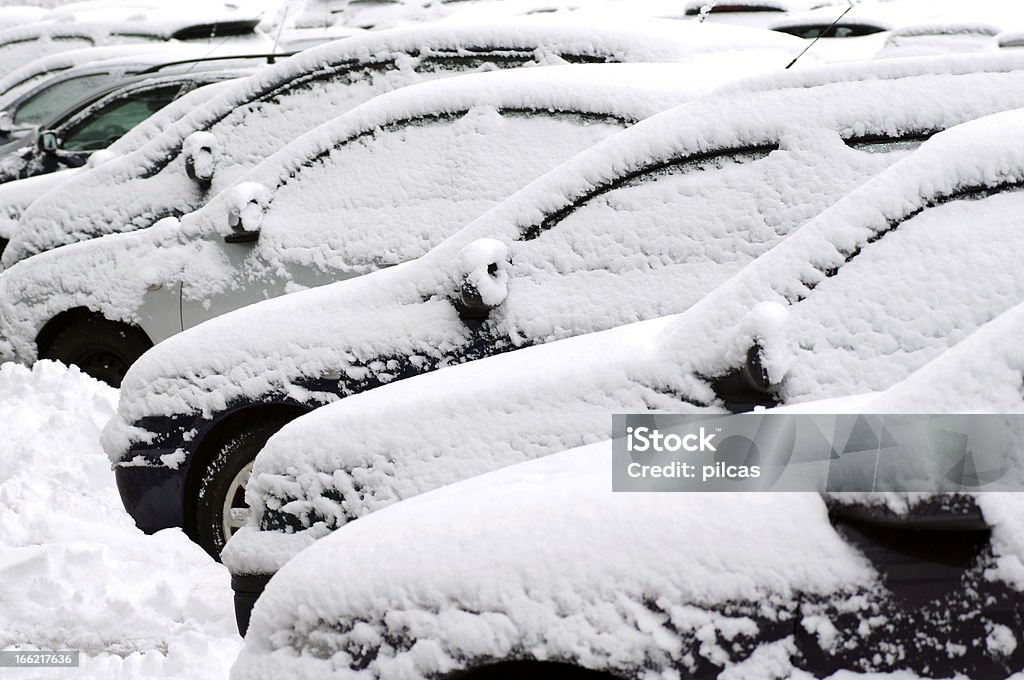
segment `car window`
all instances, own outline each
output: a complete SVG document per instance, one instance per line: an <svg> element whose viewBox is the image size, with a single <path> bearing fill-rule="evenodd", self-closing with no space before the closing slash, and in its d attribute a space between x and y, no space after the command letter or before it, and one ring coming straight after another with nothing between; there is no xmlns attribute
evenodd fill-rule
<svg viewBox="0 0 1024 680"><path fill-rule="evenodd" d="M524 231L524 240L515 244L508 300L497 311L510 334L550 340L683 311L786 235L863 181L890 164L902 154L868 154L844 147L835 135L834 142L821 147L733 150L659 165L616 184Z"/></svg>
<svg viewBox="0 0 1024 680"><path fill-rule="evenodd" d="M784 389L788 399L819 398L878 390L895 383L985 323L1016 304L1024 294L1024 272L1019 265L1024 253L1024 192L1019 188L992 195L985 190L936 205L898 223L858 252L793 305L787 332L796 354Z"/></svg>
<svg viewBox="0 0 1024 680"><path fill-rule="evenodd" d="M266 215L258 248L267 260L336 270L362 272L416 258L545 171L595 143L623 129L627 122L602 116L542 111L499 110L484 106L462 113L403 121L350 140L333 148L328 154L304 163L275 193Z"/></svg>
<svg viewBox="0 0 1024 680"><path fill-rule="evenodd" d="M110 74L98 73L66 79L38 91L26 98L13 114L13 122L20 126L41 125L49 122L55 116L82 99L86 95L109 82Z"/></svg>
<svg viewBox="0 0 1024 680"><path fill-rule="evenodd" d="M63 134L62 149L69 151L89 151L105 148L139 123L174 100L181 88L178 84L135 92L125 97L113 100L70 128Z"/></svg>
<svg viewBox="0 0 1024 680"><path fill-rule="evenodd" d="M774 30L806 39L813 39L820 36L826 38L843 38L860 37L883 32L884 28L879 26L867 24L845 24L832 26L831 24L823 23L776 28Z"/></svg>

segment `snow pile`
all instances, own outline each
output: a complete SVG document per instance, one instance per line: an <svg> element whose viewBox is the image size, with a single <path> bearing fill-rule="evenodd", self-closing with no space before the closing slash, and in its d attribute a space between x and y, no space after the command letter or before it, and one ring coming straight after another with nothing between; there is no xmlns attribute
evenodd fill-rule
<svg viewBox="0 0 1024 680"><path fill-rule="evenodd" d="M223 677L241 642L235 634L228 574L178 531L166 531L154 536L143 536L122 508L108 461L97 444L100 429L114 410L118 392L72 368L42 360L31 370L8 363L0 366L0 421L5 425L0 454L0 649L82 650L81 670L60 676L110 679L156 677L189 679Z"/></svg>
<svg viewBox="0 0 1024 680"><path fill-rule="evenodd" d="M258 601L243 652L231 673L235 679L316 678L358 667L366 677L420 677L510 657L558 660L609 670L621 677L686 675L700 661L724 665L743 659L742 640L771 633L771 622L795 613L799 594L829 594L841 603L851 593L872 587L873 569L831 529L822 500L815 494L616 494L610 493L611 446L603 443L495 472L406 501L354 523L299 554L276 575ZM852 598L846 603L854 612L861 606Z"/></svg>

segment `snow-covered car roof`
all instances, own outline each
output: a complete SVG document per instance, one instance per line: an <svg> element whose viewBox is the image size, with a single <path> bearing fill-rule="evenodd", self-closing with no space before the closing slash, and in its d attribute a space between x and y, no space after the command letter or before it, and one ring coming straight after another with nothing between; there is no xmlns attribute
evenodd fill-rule
<svg viewBox="0 0 1024 680"><path fill-rule="evenodd" d="M126 52L114 58L91 61L47 71L45 65L34 69L35 62L13 74L11 81L19 83L0 97L0 109L9 115L8 125L23 130L49 122L56 115L82 105L91 98L142 77L158 77L177 73L237 69L239 78L248 74L261 64L260 59L243 55L227 56L228 51L219 50L221 56L211 57L207 48L179 43L162 43L144 52ZM113 48L92 48L78 52L96 52L117 49ZM52 61L49 57L38 61Z"/></svg>
<svg viewBox="0 0 1024 680"><path fill-rule="evenodd" d="M21 24L30 23L41 20L49 12L45 8L27 5L12 5L10 6L0 7L0 30L4 30Z"/></svg>
<svg viewBox="0 0 1024 680"><path fill-rule="evenodd" d="M611 672L616 677L677 676L710 664L718 668L740 662L761 644L772 650L767 659L757 652L730 677L757 677L756 668L792 669L786 638L793 626L769 623L799 619L799 603L826 596L859 612L865 604L854 595L872 588L876 572L831 528L823 501L815 494L614 494L610 492L611 446L605 443L565 452L448 486L367 517L300 553L273 578L255 606L253 619L231 677L252 679L336 677L359 670L367 677L430 677L513 658L558 661Z"/></svg>
<svg viewBox="0 0 1024 680"><path fill-rule="evenodd" d="M269 48L272 42L252 32L259 20L249 18L221 23L213 22L207 23L183 18L169 19L157 20L108 22L46 21L23 25L0 31L0 76L6 76L17 68L33 60L52 53L98 46L159 40L210 40L211 36L232 37L247 41L255 48Z"/></svg>
<svg viewBox="0 0 1024 680"><path fill-rule="evenodd" d="M404 498L469 475L608 437L612 412L724 412L725 378L747 364L751 347L759 347L760 363L780 402L798 402L872 391L894 384L1015 303L1024 292L1024 280L1015 264L1024 246L1019 227L1024 194L1024 145L1007 143L1024 124L1021 113L1010 112L968 123L943 133L847 195L683 313L483 359L365 391L303 416L272 437L255 463L246 493L262 532L247 526L229 542L223 558L235 572L272 571L293 551L341 524ZM283 528L313 530L284 536ZM344 439L325 435L345 431Z"/></svg>
<svg viewBox="0 0 1024 680"><path fill-rule="evenodd" d="M84 48L46 55L20 67L0 79L0 108L11 98L24 93L26 89L38 85L41 79L58 73L65 73L77 67L101 65L105 66L145 64L154 64L186 57L177 55L204 56L209 49L176 43L140 44L131 44Z"/></svg>
<svg viewBox="0 0 1024 680"><path fill-rule="evenodd" d="M389 359L411 356L436 362L471 339L446 297L458 285L460 250L478 238L495 238L513 244L513 270L521 266L522 308L513 300L496 322L495 335L518 339L507 348L589 332L686 308L779 237L774 230L794 228L897 157L849 149L840 138L891 137L940 128L992 111L1017 106L1012 81L1024 75L977 73L966 77L933 75L892 82L878 80L751 94L739 92L707 98L647 120L548 173L417 261L365 277L240 310L158 345L131 369L123 386L119 423L111 429L125 436L142 416L179 413L211 413L236 400L268 393L306 393L302 381L324 373L385 378ZM593 221L535 232L548 216L557 223L567 211L648 168L671 166L674 158L686 170L685 158L693 162L699 175L681 174L680 182L706 180L672 195L694 195L693 203L665 202L671 225L684 218L703 229L696 237L683 230L665 230L656 181L651 195L639 194L637 214L650 216L630 241L615 244L616 223L594 214ZM32 338L39 322L28 304L16 304L4 312L9 336ZM700 172L702 160L722 152L742 156L730 173ZM789 138L766 166L743 163L743 151L776 144ZM755 205L744 203L728 213L716 207L733 195L746 195ZM795 172L779 187L757 167L773 167L776 178ZM805 176L816 188L793 190L791 176ZM941 91L947 106L941 109L924 105ZM238 335L235 324L240 321L262 331ZM126 438L111 446L115 459L126 450ZM594 268L592 275L576 270L580 258ZM594 259L592 248L609 254L610 262ZM39 271L39 282L54 278L50 269ZM647 286L642 300L632 293L636 286ZM690 285L680 287L677 277L686 275ZM20 298L8 284L8 301ZM717 256L716 242L731 255ZM766 216L758 217L758 200ZM808 80L794 73L801 86ZM541 306L530 312L530 300Z"/></svg>
<svg viewBox="0 0 1024 680"><path fill-rule="evenodd" d="M784 62L790 52L768 34L743 51L732 49L747 42L735 36L749 33L728 27L694 25L682 30L673 22L640 22L612 27L583 24L565 25L523 20L499 26L428 26L366 34L308 50L280 64L265 68L171 126L162 136L130 156L114 160L95 172L84 174L26 211L18 238L3 255L7 265L31 254L88 237L147 226L156 221L154 215L180 214L201 206L206 200L291 139L380 92L419 81L499 66L585 62L677 62L716 55L724 67L741 58L756 72ZM200 194L184 173L181 152L185 138L193 132L214 129L220 129L217 170L210 187Z"/></svg>

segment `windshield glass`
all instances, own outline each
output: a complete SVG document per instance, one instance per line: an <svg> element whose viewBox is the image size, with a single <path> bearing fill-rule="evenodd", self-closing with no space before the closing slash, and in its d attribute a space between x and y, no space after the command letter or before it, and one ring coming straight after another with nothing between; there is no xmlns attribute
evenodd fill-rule
<svg viewBox="0 0 1024 680"><path fill-rule="evenodd" d="M35 92L22 102L13 113L13 121L16 126L23 127L43 124L81 99L87 94L109 81L109 74L102 73L98 74L85 75L60 81Z"/></svg>

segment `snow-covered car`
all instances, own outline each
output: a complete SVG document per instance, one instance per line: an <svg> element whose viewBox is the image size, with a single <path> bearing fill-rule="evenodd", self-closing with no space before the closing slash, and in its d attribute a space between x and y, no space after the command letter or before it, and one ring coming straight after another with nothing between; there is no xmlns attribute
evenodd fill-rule
<svg viewBox="0 0 1024 680"><path fill-rule="evenodd" d="M336 528L401 499L502 466L609 438L612 413L646 412L719 413L845 396L887 388L1018 302L1024 292L1024 277L1015 265L1024 247L1020 208L1024 203L1024 145L1006 143L1017 130L1024 130L1024 115L1013 112L969 123L941 134L858 188L683 313L467 363L355 395L301 417L273 436L254 463L245 494L254 511L251 523L234 534L222 556L233 573L240 619L265 579L298 551ZM518 293L510 284L508 306Z"/></svg>
<svg viewBox="0 0 1024 680"><path fill-rule="evenodd" d="M151 72L123 78L105 77L111 84L98 88L42 121L34 133L14 139L0 146L0 183L7 182L85 165L92 153L107 148L130 130L181 96L209 84L238 78L250 74L253 69L212 70L200 67L166 75Z"/></svg>
<svg viewBox="0 0 1024 680"><path fill-rule="evenodd" d="M76 175L107 160L133 151L157 136L170 125L214 96L218 91L233 86L232 80L222 80L196 89L176 99L127 133L108 148L91 154L85 166L62 170L21 180L0 184L0 255L17 230L22 214L35 200L46 194Z"/></svg>
<svg viewBox="0 0 1024 680"><path fill-rule="evenodd" d="M42 20L48 12L45 8L27 5L8 5L10 6L0 7L0 30L5 30L21 24L30 23Z"/></svg>
<svg viewBox="0 0 1024 680"><path fill-rule="evenodd" d="M731 24L766 28L787 14L809 11L817 8L839 6L841 11L848 4L839 0L731 0L727 1L687 0L683 7L685 16L702 21L718 22Z"/></svg>
<svg viewBox="0 0 1024 680"><path fill-rule="evenodd" d="M532 65L601 62L675 62L712 54L735 59L740 46L747 45L741 56L764 69L783 63L797 39L730 27L689 25L680 27L676 22L637 22L615 26L553 24L539 19L486 26L430 26L369 33L305 51L287 61L261 70L230 92L225 92L175 124L161 138L128 157L115 159L62 185L61 191L36 202L23 216L18 232L5 251L2 260L5 266L36 253L87 238L148 227L163 217L181 215L197 209L287 142L377 94L406 85L467 72ZM205 158L206 172L195 174L197 155Z"/></svg>
<svg viewBox="0 0 1024 680"><path fill-rule="evenodd" d="M867 525L832 516L818 493L612 493L612 447L606 441L522 463L428 492L355 522L296 556L270 583L258 605L231 679L247 680L351 677L608 679L647 677L724 678L850 677L888 671L884 677L937 677L1006 678L1022 668L1020 579L1022 515L1019 494L991 494L983 503L995 526L988 532L948 534ZM921 582L934 600L920 602Z"/></svg>
<svg viewBox="0 0 1024 680"><path fill-rule="evenodd" d="M711 96L639 123L545 175L418 260L352 280L238 310L156 345L125 377L118 414L107 431L107 445L126 507L146 531L181 525L213 554L244 512L241 491L249 463L272 432L309 409L388 382L489 355L683 311L796 228L935 131L992 111L1019 106L1022 71L944 73L957 67L948 62L907 60L784 74L735 84L733 92ZM59 266L44 253L0 275L2 330L24 361L33 357L35 338L50 314L39 291L48 290ZM93 259L87 269L123 282L164 266L132 256L123 267ZM200 282L189 286L183 314L198 315L221 300ZM97 296L94 288L76 304L117 311L125 296ZM52 304L65 304L80 284L66 285ZM492 240L511 244L512 265L505 263L505 248ZM33 261L54 263L28 276ZM140 295L149 279L141 278L130 298ZM11 275L23 265L17 289ZM945 106L928 106L938 96Z"/></svg>
<svg viewBox="0 0 1024 680"><path fill-rule="evenodd" d="M42 304L52 320L72 316L42 351L116 385L132 362L154 343L183 329L250 303L297 290L349 278L414 259L543 172L639 120L705 93L722 74L707 80L679 65L601 64L509 70L427 82L386 93L296 139L204 207L179 221L173 217L149 229L53 250L17 264L0 275L12 311ZM44 269L49 292L38 290ZM96 277L100 260L110 277ZM126 325L139 317L147 320L139 325ZM199 162L195 172L207 171Z"/></svg>
<svg viewBox="0 0 1024 680"><path fill-rule="evenodd" d="M0 32L0 77L4 77L16 69L38 58L63 51L108 45L175 40L185 42L210 40L211 36L233 41L238 45L246 44L255 52L266 52L272 48L273 41L254 31L259 19L243 12L238 18L219 17L206 22L194 14L190 17L168 15L160 18L116 21L43 21L17 26Z"/></svg>
<svg viewBox="0 0 1024 680"><path fill-rule="evenodd" d="M230 50L222 49L212 56L208 47L167 43L154 46L126 45L67 51L35 60L0 81L0 142L25 134L91 93L112 87L119 80L144 73L202 68L226 68L258 64L256 56L244 59L237 55L226 58Z"/></svg>

